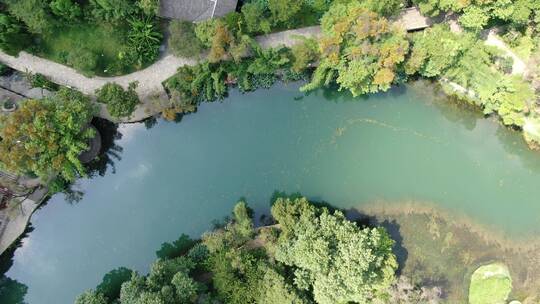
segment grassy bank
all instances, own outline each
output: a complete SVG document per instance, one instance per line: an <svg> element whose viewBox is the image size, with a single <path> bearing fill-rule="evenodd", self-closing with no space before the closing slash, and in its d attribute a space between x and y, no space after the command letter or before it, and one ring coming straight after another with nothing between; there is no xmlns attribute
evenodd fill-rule
<svg viewBox="0 0 540 304"><path fill-rule="evenodd" d="M114 26L108 23L96 24L82 23L66 27L54 29L52 32L42 36L37 45L37 52L39 56L67 65L69 53L75 49L87 49L98 56L97 64L94 71L96 75L105 76L112 76L121 74L129 71L120 71L114 68L114 64L118 61L118 51L127 48L127 43L126 39L128 30L126 25ZM133 66L130 70L134 70Z"/></svg>

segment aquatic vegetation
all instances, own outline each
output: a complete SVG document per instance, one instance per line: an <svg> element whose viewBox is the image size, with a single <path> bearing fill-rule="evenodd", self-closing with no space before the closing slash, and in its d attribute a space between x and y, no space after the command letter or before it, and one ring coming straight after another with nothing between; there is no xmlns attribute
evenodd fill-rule
<svg viewBox="0 0 540 304"><path fill-rule="evenodd" d="M430 281L431 285L441 288L445 300L451 303L466 303L470 297L470 292L467 278L477 269L489 261L497 260L505 264L502 273L517 273L522 275L497 281L500 286L499 291L507 296L511 289L515 297L528 303L535 303L538 299L537 291L540 286L539 244L538 240L515 240L495 231L479 225L470 219L454 212L447 212L428 204L412 202L388 203L378 202L361 208L361 214L371 218L374 224L379 223L389 231L394 239L399 240L396 247L396 254L401 267L401 275L411 278L412 283ZM487 290L491 281L486 284L478 284L483 289L474 288L475 302L485 298L486 302L475 303L499 303L488 297L484 297L483 293L496 294ZM505 288L510 281L510 289Z"/></svg>

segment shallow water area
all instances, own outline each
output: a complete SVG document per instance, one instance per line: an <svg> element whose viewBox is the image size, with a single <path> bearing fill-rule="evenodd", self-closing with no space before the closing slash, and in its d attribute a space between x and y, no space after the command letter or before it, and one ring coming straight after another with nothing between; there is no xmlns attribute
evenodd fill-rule
<svg viewBox="0 0 540 304"><path fill-rule="evenodd" d="M431 202L449 212L466 216L479 224L511 237L529 238L540 232L540 153L528 150L519 133L500 126L498 122L457 106L441 96L428 83L418 83L359 99L336 91L319 91L306 96L298 91L299 84L286 84L244 95L234 90L225 101L202 104L197 113L183 117L179 123L159 122L149 130L144 123L124 125L109 131L117 137L104 162L110 161L103 174L80 180L76 188L85 193L78 203L69 204L64 195L55 195L32 219L33 229L15 252L7 276L28 286L25 300L31 304L72 303L76 295L98 284L107 271L122 265L145 273L161 243L175 239L183 232L195 237L211 227L212 221L227 216L237 199L245 198L258 214L267 213L273 191L298 192L313 200L325 201L339 208L351 208L377 201L414 201Z"/></svg>

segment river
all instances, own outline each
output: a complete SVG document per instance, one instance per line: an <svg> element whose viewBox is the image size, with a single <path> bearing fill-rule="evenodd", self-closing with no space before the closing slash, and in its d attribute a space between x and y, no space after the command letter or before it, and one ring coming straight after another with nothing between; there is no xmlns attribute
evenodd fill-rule
<svg viewBox="0 0 540 304"><path fill-rule="evenodd" d="M10 258L12 264L5 275L28 287L25 300L31 304L72 303L76 295L98 284L107 271L122 265L145 273L162 242L174 240L183 232L195 237L211 227L212 221L227 216L236 201L243 198L260 214L268 211L270 199L274 191L299 192L311 199L328 202L337 207L348 208L376 202L395 202L412 201L429 203L460 216L465 216L484 226L513 237L532 236L540 232L540 153L529 151L518 133L503 127L496 121L463 109L448 101L426 84L419 83L363 98L356 98L334 91L319 91L306 96L298 92L298 84L278 85L271 89L242 95L234 90L223 102L206 103L200 106L197 113L183 117L178 123L160 121L150 129L143 123L120 126L113 151L119 158L112 157L105 174L80 180L75 187L85 193L78 203L68 203L64 195L56 195L32 217L32 230Z"/></svg>

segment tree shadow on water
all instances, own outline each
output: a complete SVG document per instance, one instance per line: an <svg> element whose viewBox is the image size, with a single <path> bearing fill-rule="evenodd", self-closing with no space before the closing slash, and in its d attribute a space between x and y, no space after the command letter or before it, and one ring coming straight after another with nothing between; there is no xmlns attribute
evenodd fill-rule
<svg viewBox="0 0 540 304"><path fill-rule="evenodd" d="M408 257L408 253L407 249L403 245L403 237L400 231L400 225L394 220L386 220L380 221L374 216L368 215L360 212L356 209L353 208L346 210L346 216L349 220L353 221L361 227L383 227L394 241L393 252L395 254L398 264L398 268L396 272L397 275L400 275L406 262Z"/></svg>
<svg viewBox="0 0 540 304"><path fill-rule="evenodd" d="M95 177L96 175L103 176L106 174L110 166L113 174L116 172L115 167L115 161L121 160L121 153L123 152L123 148L115 143L116 141L122 138L122 134L118 130L118 125L107 120L99 118L94 118L92 123L101 134L102 142L101 150L99 156L93 161L87 165L87 173L89 177Z"/></svg>
<svg viewBox="0 0 540 304"><path fill-rule="evenodd" d="M27 293L28 289L26 285L6 276L6 274L13 265L14 259L15 251L22 246L22 240L28 236L34 229L30 223L25 231L16 242L3 253L0 257L0 303L21 304L25 303L24 299Z"/></svg>

